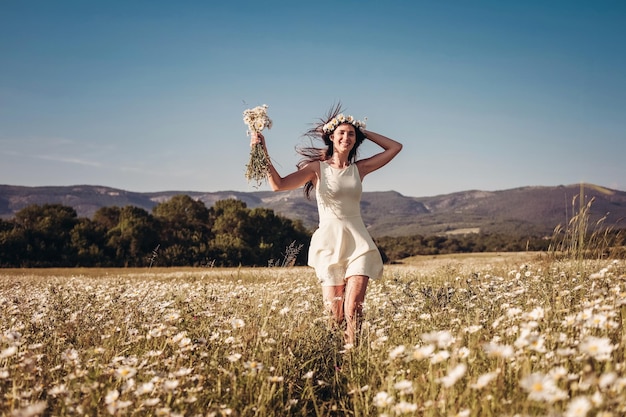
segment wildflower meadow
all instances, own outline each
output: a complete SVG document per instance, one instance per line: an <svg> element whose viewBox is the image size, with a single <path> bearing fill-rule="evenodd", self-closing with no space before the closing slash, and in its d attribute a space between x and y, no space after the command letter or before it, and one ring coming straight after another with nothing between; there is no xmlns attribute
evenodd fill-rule
<svg viewBox="0 0 626 417"><path fill-rule="evenodd" d="M312 270L305 267L134 269L0 270L0 415L5 416L390 416L622 416L626 414L626 389L624 316L626 300L626 265L622 259L567 260L536 253L501 256L421 258L386 267L382 279L370 282L358 345L344 345L342 331L330 326L323 308L320 289Z"/></svg>

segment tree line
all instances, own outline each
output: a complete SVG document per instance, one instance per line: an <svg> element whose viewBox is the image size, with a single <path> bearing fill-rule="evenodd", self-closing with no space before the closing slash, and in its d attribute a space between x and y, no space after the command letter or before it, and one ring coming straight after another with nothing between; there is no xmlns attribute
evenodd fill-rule
<svg viewBox="0 0 626 417"><path fill-rule="evenodd" d="M569 256L572 252L572 236L567 233L556 233L549 237L528 235L529 236L486 233L482 233L459 235L436 235L426 236L418 235L394 237L385 237L377 239L378 246L383 249L386 257L393 260L397 260L418 255L436 255L458 253L543 251L565 254ZM578 250L584 252L585 256L592 258L606 257L621 258L626 257L626 234L621 228L601 231L585 232L583 242L573 242L576 245L585 245ZM573 239L575 240L581 237L576 235Z"/></svg>
<svg viewBox="0 0 626 417"><path fill-rule="evenodd" d="M506 235L502 234L473 233L462 235L434 235L428 236L418 235L394 237L384 237L377 240L378 245L384 248L387 257L391 259L401 259L412 256L421 255L434 255L458 253L497 252L542 251L548 250L551 242L542 237Z"/></svg>
<svg viewBox="0 0 626 417"><path fill-rule="evenodd" d="M265 266L269 264L302 264L305 260L304 249L311 235L300 223L275 214L272 210L261 208L248 209L244 202L234 199L218 201L210 208L186 195L178 195L165 202L159 203L150 212L134 206L100 208L91 218L79 218L74 208L58 204L30 205L17 212L11 220L0 220L0 267L135 267L158 266Z"/></svg>
<svg viewBox="0 0 626 417"><path fill-rule="evenodd" d="M259 208L250 209L241 200L231 199L218 201L210 208L186 195L178 195L155 206L151 213L135 206L101 208L90 218L78 217L74 208L58 204L30 205L17 212L11 220L0 220L0 267L128 267L173 266L266 266L305 265L311 233L299 222L277 215L271 209ZM383 237L375 239L385 262L400 260L409 256L481 252L546 251L553 247L556 241L544 237L514 236L499 234L470 234L466 235L450 235ZM603 235L601 243L593 245L602 250L612 247L613 255L624 257L625 234L620 229Z"/></svg>

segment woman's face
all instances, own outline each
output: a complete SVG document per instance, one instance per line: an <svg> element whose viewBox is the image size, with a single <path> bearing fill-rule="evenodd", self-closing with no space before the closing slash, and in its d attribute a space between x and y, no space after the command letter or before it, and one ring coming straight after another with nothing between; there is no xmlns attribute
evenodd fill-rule
<svg viewBox="0 0 626 417"><path fill-rule="evenodd" d="M343 153L349 153L355 145L356 141L356 134L355 127L349 123L345 123L340 125L335 129L330 138L333 143L333 147L336 152Z"/></svg>

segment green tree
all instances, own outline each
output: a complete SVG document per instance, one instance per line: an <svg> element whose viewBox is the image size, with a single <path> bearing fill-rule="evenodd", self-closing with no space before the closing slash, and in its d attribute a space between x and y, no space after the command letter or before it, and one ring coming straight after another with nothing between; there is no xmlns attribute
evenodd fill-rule
<svg viewBox="0 0 626 417"><path fill-rule="evenodd" d="M271 260L276 264L282 264L285 259L302 262L304 255L300 255L295 260L287 253L290 246L300 248L300 253L305 252L309 239L309 234L300 222L294 222L284 217L276 215L272 210L262 208L248 209L245 203L239 200L229 199L216 202L209 210L213 233L211 248L216 254L216 259L219 265L227 266L246 265L267 265ZM300 245L304 245L304 251Z"/></svg>
<svg viewBox="0 0 626 417"><path fill-rule="evenodd" d="M213 238L210 244L211 251L217 254L216 260L220 266L235 266L239 264L253 264L250 261L250 249L247 243L250 239L249 233L251 229L246 227L249 215L249 211L245 203L239 200L233 199L219 200L209 209L210 221L212 225Z"/></svg>
<svg viewBox="0 0 626 417"><path fill-rule="evenodd" d="M159 244L157 224L152 215L145 211L144 209L132 206L127 206L120 209L118 222L113 228L109 229L106 235L106 246L111 249L114 254L115 263L119 266L149 266L152 252Z"/></svg>
<svg viewBox="0 0 626 417"><path fill-rule="evenodd" d="M210 251L209 243L212 236L210 222L209 210L201 201L197 201L186 195L176 195L169 200L154 207L153 212L154 217L159 221L160 229L160 245L155 262L170 266L179 265L189 265L197 266L206 263L213 255Z"/></svg>
<svg viewBox="0 0 626 417"><path fill-rule="evenodd" d="M115 264L106 253L106 237L107 229L102 225L87 218L79 218L78 221L72 229L70 234L71 238L71 244L76 255L77 265L85 267L102 267L111 266Z"/></svg>
<svg viewBox="0 0 626 417"><path fill-rule="evenodd" d="M21 235L18 240L24 239L25 244L20 258L20 266L30 267L71 266L76 266L76 253L71 243L71 231L78 221L76 212L73 208L57 204L45 204L43 205L30 205L17 212L15 216L16 234Z"/></svg>
<svg viewBox="0 0 626 417"><path fill-rule="evenodd" d="M112 229L118 225L120 217L121 212L121 208L117 206L110 206L106 207L102 207L95 212L92 218L93 222L108 230Z"/></svg>
<svg viewBox="0 0 626 417"><path fill-rule="evenodd" d="M248 239L247 243L250 249L250 258L247 260L254 265L267 265L270 260L281 265L284 260L291 264L297 263L302 264L304 260L310 238L309 234L299 221L295 222L283 216L276 215L273 210L262 208L256 208L251 210L249 214L246 235ZM287 248L295 242L302 249L296 258L292 258L287 252Z"/></svg>
<svg viewBox="0 0 626 417"><path fill-rule="evenodd" d="M13 221L6 221L0 218L0 267L17 267L21 266L20 254L22 254L26 247L25 235L23 231L16 228Z"/></svg>

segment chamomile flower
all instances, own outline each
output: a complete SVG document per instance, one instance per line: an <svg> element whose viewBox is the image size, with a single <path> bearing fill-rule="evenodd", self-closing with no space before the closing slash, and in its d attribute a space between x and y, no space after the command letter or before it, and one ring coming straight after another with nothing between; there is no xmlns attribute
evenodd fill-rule
<svg viewBox="0 0 626 417"><path fill-rule="evenodd" d="M384 408L393 405L395 401L394 397L390 395L385 391L380 391L382 392L379 392L374 396L373 403L377 408Z"/></svg>
<svg viewBox="0 0 626 417"><path fill-rule="evenodd" d="M412 414L416 412L418 407L417 404L411 403L405 401L401 401L393 406L393 410L395 415L410 414Z"/></svg>
<svg viewBox="0 0 626 417"><path fill-rule="evenodd" d="M421 360L426 359L431 357L435 350L435 346L433 345L428 344L428 345L421 346L417 346L413 348L410 358L413 360Z"/></svg>
<svg viewBox="0 0 626 417"><path fill-rule="evenodd" d="M237 318L233 318L230 323L233 329L240 329L244 327L245 325L245 323L243 319Z"/></svg>
<svg viewBox="0 0 626 417"><path fill-rule="evenodd" d="M492 381L497 378L500 373L498 369L497 371L486 373L479 376L477 380L474 384L470 385L471 388L476 389L480 389L484 388Z"/></svg>
<svg viewBox="0 0 626 417"><path fill-rule="evenodd" d="M129 379L135 376L137 372L135 368L128 366L123 365L116 369L115 372L116 377L120 379Z"/></svg>
<svg viewBox="0 0 626 417"><path fill-rule="evenodd" d="M180 381L175 379L168 379L164 381L163 382L163 389L168 392L173 391L180 385Z"/></svg>
<svg viewBox="0 0 626 417"><path fill-rule="evenodd" d="M389 355L389 359L394 360L404 355L406 348L404 345L400 345L390 350Z"/></svg>
<svg viewBox="0 0 626 417"><path fill-rule="evenodd" d="M10 357L16 354L18 350L17 346L11 346L5 349L0 352L0 359L5 359Z"/></svg>
<svg viewBox="0 0 626 417"><path fill-rule="evenodd" d="M574 398L569 402L565 411L563 415L565 417L586 417L588 413L592 407L591 401L587 397L583 396L578 397Z"/></svg>
<svg viewBox="0 0 626 417"><path fill-rule="evenodd" d="M407 395L413 393L413 383L410 381L405 379L397 382L394 384L394 388L399 394L403 395Z"/></svg>
<svg viewBox="0 0 626 417"><path fill-rule="evenodd" d="M448 347L454 343L456 339L451 333L451 332L447 330L441 331L435 331L423 334L422 335L422 340L426 343L434 344L440 348L444 349Z"/></svg>
<svg viewBox="0 0 626 417"><path fill-rule="evenodd" d="M464 376L466 371L467 367L464 363L460 363L453 368L443 377L438 379L438 382L442 384L444 387L448 388L454 385L460 378Z"/></svg>
<svg viewBox="0 0 626 417"><path fill-rule="evenodd" d="M251 374L255 374L261 371L264 367L262 363L257 361L251 360L253 361L248 361L244 362L244 368L246 368Z"/></svg>
<svg viewBox="0 0 626 417"><path fill-rule="evenodd" d="M151 393L154 390L155 386L153 382L149 381L141 384L136 388L134 393L136 396L140 396Z"/></svg>
<svg viewBox="0 0 626 417"><path fill-rule="evenodd" d="M611 359L611 354L615 347L611 342L608 337L599 337L589 336L580 343L579 348L579 352L586 354L599 361L607 361Z"/></svg>
<svg viewBox="0 0 626 417"><path fill-rule="evenodd" d="M543 401L551 403L567 398L567 393L559 388L557 386L554 379L551 376L539 373L533 373L522 379L520 384L528 393L528 399L536 401Z"/></svg>
<svg viewBox="0 0 626 417"><path fill-rule="evenodd" d="M506 358L511 358L514 353L513 347L506 345L502 345L495 343L491 342L484 345L483 347L486 353L491 357Z"/></svg>
<svg viewBox="0 0 626 417"><path fill-rule="evenodd" d="M432 355L430 358L430 363L435 364L440 363L446 360L450 357L450 353L446 350L440 350Z"/></svg>

